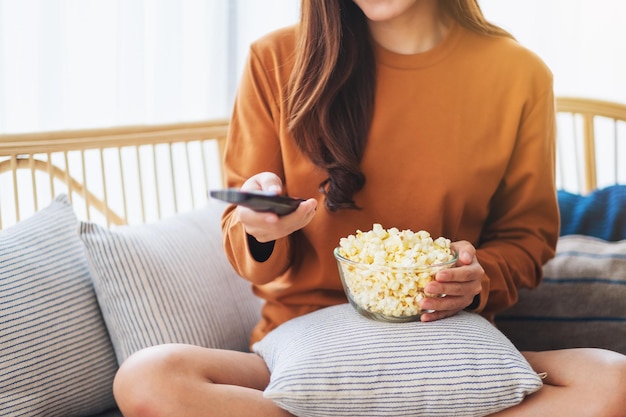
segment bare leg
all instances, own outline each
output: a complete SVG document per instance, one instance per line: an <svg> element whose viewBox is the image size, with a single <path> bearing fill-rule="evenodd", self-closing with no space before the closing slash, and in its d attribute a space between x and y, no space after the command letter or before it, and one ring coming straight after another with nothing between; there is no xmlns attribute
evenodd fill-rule
<svg viewBox="0 0 626 417"><path fill-rule="evenodd" d="M490 416L493 417L554 417L558 416L577 417L626 417L626 356L610 351L598 349L568 349L540 352L522 352L536 372L547 372L543 389L529 396L519 405Z"/></svg>
<svg viewBox="0 0 626 417"><path fill-rule="evenodd" d="M263 360L255 354L223 350L208 349L195 346L179 344L170 344L148 348L136 353L126 360L119 370L114 383L114 394L119 407L125 417L144 417L229 416L251 416L284 417L292 415L278 407L270 400L263 398L262 391L269 382L269 372Z"/></svg>

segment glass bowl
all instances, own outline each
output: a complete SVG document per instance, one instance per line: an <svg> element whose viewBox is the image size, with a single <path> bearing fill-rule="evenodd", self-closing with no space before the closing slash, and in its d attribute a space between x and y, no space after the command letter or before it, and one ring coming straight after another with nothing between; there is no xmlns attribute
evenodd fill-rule
<svg viewBox="0 0 626 417"><path fill-rule="evenodd" d="M336 247L333 252L338 264L339 272L343 287L349 302L360 314L371 319L389 322L403 322L418 321L422 313L429 312L420 310L419 302L425 297L432 296L424 293L424 288L427 283L434 280L435 275L438 271L453 267L457 261L458 255L454 252L451 260L423 267L409 267L387 266L360 263L347 259L340 254L340 247Z"/></svg>

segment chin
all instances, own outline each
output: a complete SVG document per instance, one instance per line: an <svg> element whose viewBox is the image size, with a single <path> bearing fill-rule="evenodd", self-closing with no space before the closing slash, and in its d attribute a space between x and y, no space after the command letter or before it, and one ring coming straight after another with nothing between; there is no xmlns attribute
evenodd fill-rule
<svg viewBox="0 0 626 417"><path fill-rule="evenodd" d="M381 22L388 21L403 15L411 10L418 0L353 0L356 5L360 8L368 19L375 22Z"/></svg>

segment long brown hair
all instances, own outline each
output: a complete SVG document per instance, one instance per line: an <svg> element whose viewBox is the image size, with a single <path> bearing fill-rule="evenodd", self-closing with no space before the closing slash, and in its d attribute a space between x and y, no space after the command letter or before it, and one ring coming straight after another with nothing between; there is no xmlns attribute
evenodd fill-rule
<svg viewBox="0 0 626 417"><path fill-rule="evenodd" d="M352 0L302 0L295 64L290 81L287 107L289 127L300 149L319 167L327 172L328 178L320 184L320 190L325 196L325 206L332 211L347 208L357 209L353 196L365 185L365 177L360 168L360 164L365 148L373 111L376 72L375 59L366 17ZM489 35L510 36L506 31L486 21L476 0L439 0L440 7L460 25L473 31Z"/></svg>

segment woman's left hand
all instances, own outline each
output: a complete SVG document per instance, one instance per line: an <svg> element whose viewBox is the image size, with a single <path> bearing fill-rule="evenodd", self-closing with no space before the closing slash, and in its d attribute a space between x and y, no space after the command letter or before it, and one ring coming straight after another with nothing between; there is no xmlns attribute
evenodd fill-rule
<svg viewBox="0 0 626 417"><path fill-rule="evenodd" d="M434 312L422 314L421 321L432 321L451 316L471 305L475 296L481 292L484 272L476 257L476 250L473 245L466 241L460 241L451 243L451 247L460 255L454 268L439 271L436 275L434 280L426 285L425 292L433 296L424 298L421 302L421 310L434 310Z"/></svg>

